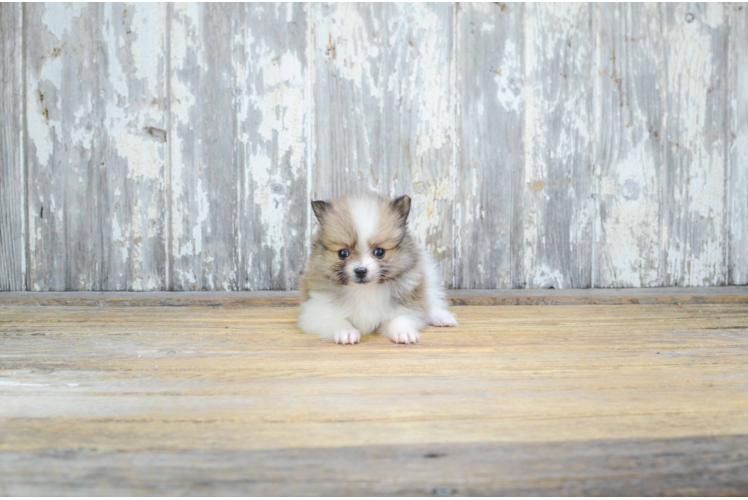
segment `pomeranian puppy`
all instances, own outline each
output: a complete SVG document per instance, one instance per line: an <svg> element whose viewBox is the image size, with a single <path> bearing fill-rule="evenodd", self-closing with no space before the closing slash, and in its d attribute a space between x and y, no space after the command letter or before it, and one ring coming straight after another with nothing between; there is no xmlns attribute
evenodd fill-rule
<svg viewBox="0 0 748 500"><path fill-rule="evenodd" d="M426 252L420 248L408 230L407 223L411 202L409 196L402 196L392 201L370 194L343 197L329 201L312 201L312 207L321 229L314 235L311 255L301 282L302 305L298 325L304 331L341 344L354 344L359 342L362 334L377 332L396 343L409 344L419 342L419 331L427 324L446 327L457 325L455 316L447 310L447 304L434 267Z"/></svg>

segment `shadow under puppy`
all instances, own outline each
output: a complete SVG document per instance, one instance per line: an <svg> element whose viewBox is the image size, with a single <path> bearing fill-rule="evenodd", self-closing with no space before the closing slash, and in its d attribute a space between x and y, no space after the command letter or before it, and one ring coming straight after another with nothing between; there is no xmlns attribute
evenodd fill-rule
<svg viewBox="0 0 748 500"><path fill-rule="evenodd" d="M372 194L363 194L326 201L312 201L312 207L321 227L313 239L313 245L306 271L301 279L302 305L298 325L304 331L341 344L359 343L362 334L377 332L397 343L416 343L419 339L419 331L428 324L435 326L457 326L455 316L449 311L434 266L426 252L418 245L408 230L407 223L411 202L407 195L390 201Z"/></svg>

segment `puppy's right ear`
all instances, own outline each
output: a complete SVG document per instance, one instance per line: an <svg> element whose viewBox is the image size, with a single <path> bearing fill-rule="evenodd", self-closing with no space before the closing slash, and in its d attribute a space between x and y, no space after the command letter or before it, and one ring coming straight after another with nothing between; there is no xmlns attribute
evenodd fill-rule
<svg viewBox="0 0 748 500"><path fill-rule="evenodd" d="M326 201L319 200L311 202L312 208L316 217L321 225L324 221L324 218L326 214L331 207L331 204Z"/></svg>

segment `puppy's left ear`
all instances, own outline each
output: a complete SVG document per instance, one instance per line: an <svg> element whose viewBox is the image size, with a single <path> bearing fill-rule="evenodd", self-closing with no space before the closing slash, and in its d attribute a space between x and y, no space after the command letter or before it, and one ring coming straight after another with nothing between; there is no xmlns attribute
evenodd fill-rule
<svg viewBox="0 0 748 500"><path fill-rule="evenodd" d="M395 199L390 202L390 208L398 213L403 223L405 223L409 214L411 206L411 200L406 194Z"/></svg>
<svg viewBox="0 0 748 500"><path fill-rule="evenodd" d="M329 202L320 200L316 200L311 202L312 208L316 217L321 225L324 222L324 218L327 212L331 208L331 204Z"/></svg>

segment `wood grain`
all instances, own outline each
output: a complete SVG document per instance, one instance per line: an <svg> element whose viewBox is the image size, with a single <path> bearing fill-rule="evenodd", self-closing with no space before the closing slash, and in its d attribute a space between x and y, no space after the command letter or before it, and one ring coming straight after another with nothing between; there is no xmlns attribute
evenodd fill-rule
<svg viewBox="0 0 748 500"><path fill-rule="evenodd" d="M237 277L239 290L297 290L307 255L309 195L308 190L308 165L312 138L309 134L311 99L309 84L309 64L307 60L308 5L297 3L246 4L246 22L238 32L243 40L234 44L242 58L236 69L236 95L239 129L237 162L244 170L244 183L239 212L241 223L240 260L242 267Z"/></svg>
<svg viewBox="0 0 748 500"><path fill-rule="evenodd" d="M457 64L457 87L459 94L458 136L459 142L455 220L455 288L486 289L519 287L524 275L523 249L524 229L515 214L521 214L525 162L523 138L524 128L524 69L522 55L522 33L523 5L476 4L467 3L458 5Z"/></svg>
<svg viewBox="0 0 748 500"><path fill-rule="evenodd" d="M666 286L681 285L690 286L726 284L727 273L724 223L725 217L726 142L727 96L727 27L723 4L683 4L664 5L664 16L666 72L665 94L668 116L665 122L665 172L663 202L665 209L662 257Z"/></svg>
<svg viewBox="0 0 748 500"><path fill-rule="evenodd" d="M252 290L296 288L306 254L307 224L307 146L306 7L299 4L213 5L194 4L174 6L171 20L172 160L173 233L172 242L172 290Z"/></svg>
<svg viewBox="0 0 748 500"><path fill-rule="evenodd" d="M358 191L372 191L391 196L409 194L413 201L410 218L411 228L433 255L446 284L452 285L452 222L454 191L453 145L455 132L453 84L454 70L453 41L454 7L449 4L316 4L312 7L314 20L316 157L311 189L313 198L325 198Z"/></svg>
<svg viewBox="0 0 748 500"><path fill-rule="evenodd" d="M5 483L0 482L0 493L10 496L35 495L52 492L62 495L147 495L362 496L366 495L409 496L516 496L542 495L561 496L581 495L600 496L741 496L748 490L748 465L742 450L748 446L748 435L693 437L662 439L615 439L578 442L458 444L424 444L404 446L368 446L337 448L316 448L251 451L107 451L84 449L0 452L0 470L7 472ZM54 477L44 471L58 470Z"/></svg>
<svg viewBox="0 0 748 500"><path fill-rule="evenodd" d="M0 366L0 483L4 494L59 492L155 492L196 482L202 492L262 492L276 494L300 491L348 494L393 493L604 492L744 492L746 464L743 448L748 430L748 374L748 312L743 304L688 304L678 305L455 307L460 326L452 329L425 329L420 345L397 346L378 336L367 336L356 346L339 346L302 333L294 326L298 308L140 308L135 316L130 308L38 307L0 306L3 357Z"/></svg>
<svg viewBox="0 0 748 500"><path fill-rule="evenodd" d="M598 165L600 169L597 188L598 206L596 242L596 266L595 287L651 287L662 286L664 279L661 267L662 213L661 195L663 187L663 119L665 112L662 90L664 86L663 62L662 10L659 4L596 4L599 34L599 67L595 80L600 92Z"/></svg>
<svg viewBox="0 0 748 500"><path fill-rule="evenodd" d="M26 9L26 101L28 134L30 290L156 290L164 288L165 244L164 218L165 200L164 166L165 158L165 5L103 4L68 5L58 4L36 4Z"/></svg>
<svg viewBox="0 0 748 500"><path fill-rule="evenodd" d="M523 211L513 216L520 219L524 229L524 277L520 286L534 288L586 288L592 285L592 258L595 184L591 143L593 135L593 61L594 53L593 8L587 4L534 4L525 6L524 26L525 68L525 129L524 134L525 166L522 190Z"/></svg>
<svg viewBox="0 0 748 500"><path fill-rule="evenodd" d="M490 4L159 4L65 5L2 6L2 101L0 109L0 289L38 291L85 290L261 291L297 289L314 225L308 201L363 190L392 196L405 193L412 196L411 228L434 256L446 287L467 289L707 286L748 284L748 141L745 4L556 4L552 5Z"/></svg>
<svg viewBox="0 0 748 500"><path fill-rule="evenodd" d="M26 289L25 276L25 246L24 223L25 191L23 133L23 35L22 14L23 8L22 4L1 3L0 8L0 87L0 169L0 291L18 291Z"/></svg>
<svg viewBox="0 0 748 500"><path fill-rule="evenodd" d="M729 202L728 207L729 219L727 224L728 266L727 283L733 285L748 285L748 66L748 5L741 3L726 6L730 20L729 81L729 127L730 147L728 159L730 165L726 197Z"/></svg>
<svg viewBox="0 0 748 500"><path fill-rule="evenodd" d="M239 267L239 231L240 167L235 160L238 125L234 105L234 57L233 42L236 24L241 26L242 18L237 4L174 4L170 13L170 74L171 114L170 137L172 205L170 287L174 290L236 290Z"/></svg>

